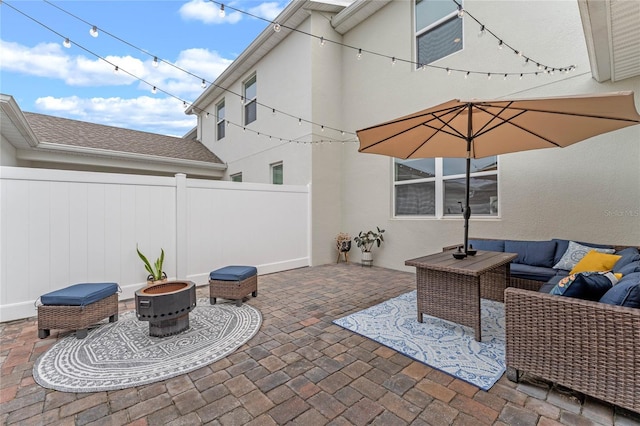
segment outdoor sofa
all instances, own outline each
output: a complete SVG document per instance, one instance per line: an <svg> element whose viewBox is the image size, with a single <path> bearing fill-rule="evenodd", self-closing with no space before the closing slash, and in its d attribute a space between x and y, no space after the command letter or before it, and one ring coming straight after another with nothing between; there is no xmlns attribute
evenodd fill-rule
<svg viewBox="0 0 640 426"><path fill-rule="evenodd" d="M505 290L506 358L507 378L517 382L525 372L621 407L640 413L640 255L637 247L572 242L558 239L546 241L523 241L488 239L470 239L475 249L518 253L517 257L511 265L510 287ZM613 272L622 273L622 278L609 290L603 289L595 293L566 295L548 294L570 273L566 269L554 268L567 252L570 244L613 250L615 255L623 255L612 267Z"/></svg>

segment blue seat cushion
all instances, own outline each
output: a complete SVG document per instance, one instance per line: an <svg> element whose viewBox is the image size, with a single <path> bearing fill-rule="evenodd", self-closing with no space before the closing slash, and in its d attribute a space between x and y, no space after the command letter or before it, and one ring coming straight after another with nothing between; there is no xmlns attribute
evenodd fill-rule
<svg viewBox="0 0 640 426"><path fill-rule="evenodd" d="M620 272L626 266L635 262L640 262L640 253L637 248L633 247L629 247L615 253L617 255L623 256L616 262L613 268L614 273Z"/></svg>
<svg viewBox="0 0 640 426"><path fill-rule="evenodd" d="M232 266L228 266L212 271L209 276L211 280L228 281L242 281L255 275L257 275L257 268L252 266L245 266L236 265Z"/></svg>
<svg viewBox="0 0 640 426"><path fill-rule="evenodd" d="M554 266L554 257L556 250L556 241L529 241L507 240L505 241L504 252L517 253L518 257L512 262L527 265L551 268Z"/></svg>
<svg viewBox="0 0 640 426"><path fill-rule="evenodd" d="M605 293L600 300L600 302L610 304L634 308L640 308L640 272L635 272L623 277L620 281Z"/></svg>
<svg viewBox="0 0 640 426"><path fill-rule="evenodd" d="M469 239L468 242L474 249L478 250L500 252L504 252L505 244L505 240L483 240Z"/></svg>
<svg viewBox="0 0 640 426"><path fill-rule="evenodd" d="M529 265L514 263L510 263L510 274L515 277L520 278L539 281L546 282L557 274L555 269Z"/></svg>
<svg viewBox="0 0 640 426"><path fill-rule="evenodd" d="M118 287L117 283L81 283L50 292L41 296L41 303L45 305L70 306L85 306L94 303L112 295L118 291Z"/></svg>

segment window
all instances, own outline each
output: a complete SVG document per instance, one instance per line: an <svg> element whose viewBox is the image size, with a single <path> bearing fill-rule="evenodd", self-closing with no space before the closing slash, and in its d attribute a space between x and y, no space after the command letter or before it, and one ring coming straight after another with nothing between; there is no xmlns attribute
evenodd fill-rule
<svg viewBox="0 0 640 426"><path fill-rule="evenodd" d="M257 78L255 75L244 83L244 95L243 99L244 105L244 123L245 125L249 124L257 119Z"/></svg>
<svg viewBox="0 0 640 426"><path fill-rule="evenodd" d="M416 33L416 61L418 65L431 63L462 49L463 29L463 19L458 18L457 7L456 3L450 0L416 0L415 5Z"/></svg>
<svg viewBox="0 0 640 426"><path fill-rule="evenodd" d="M274 184L283 184L283 165L280 161L280 163L276 163L271 165L271 183Z"/></svg>
<svg viewBox="0 0 640 426"><path fill-rule="evenodd" d="M428 216L437 217L461 215L462 209L465 204L465 190L466 160L461 158L428 159L394 160L394 209L396 217L409 216ZM497 157L493 156L480 159L471 159L470 200L472 215L497 216L497 201L498 193L497 189L498 173Z"/></svg>
<svg viewBox="0 0 640 426"><path fill-rule="evenodd" d="M238 173L237 173L230 176L232 182L241 182L243 181L242 176L242 172Z"/></svg>
<svg viewBox="0 0 640 426"><path fill-rule="evenodd" d="M222 140L225 136L225 100L216 105L216 117L217 121L216 130L216 134L217 140Z"/></svg>

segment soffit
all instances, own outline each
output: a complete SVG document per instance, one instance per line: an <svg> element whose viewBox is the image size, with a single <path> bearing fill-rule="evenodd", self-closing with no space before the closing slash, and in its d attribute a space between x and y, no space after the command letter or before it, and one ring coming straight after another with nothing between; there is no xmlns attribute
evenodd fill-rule
<svg viewBox="0 0 640 426"><path fill-rule="evenodd" d="M38 146L38 141L36 137L19 107L13 98L8 95L0 94L0 131L3 137L16 148L26 148Z"/></svg>
<svg viewBox="0 0 640 426"><path fill-rule="evenodd" d="M579 0L578 3L586 39L593 77L600 82L609 80L617 81L640 75L640 12L640 1L618 0Z"/></svg>
<svg viewBox="0 0 640 426"><path fill-rule="evenodd" d="M358 0L332 18L332 25L337 32L343 35L350 30L365 20L387 4L391 2L391 0L378 0L374 1L368 0Z"/></svg>
<svg viewBox="0 0 640 426"><path fill-rule="evenodd" d="M255 65L293 31L289 28L298 28L309 16L311 11L315 11L327 13L338 13L354 1L350 0L307 1L293 1L273 20L283 26L279 32L275 32L270 24L254 40L213 83L203 94L198 97L186 111L187 115L200 112L209 104L214 101L233 83L245 77L249 72L254 70Z"/></svg>

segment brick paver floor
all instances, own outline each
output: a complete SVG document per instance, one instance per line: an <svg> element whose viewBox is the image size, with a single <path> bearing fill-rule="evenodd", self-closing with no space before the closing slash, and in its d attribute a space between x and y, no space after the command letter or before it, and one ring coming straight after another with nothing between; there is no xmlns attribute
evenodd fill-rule
<svg viewBox="0 0 640 426"><path fill-rule="evenodd" d="M228 357L193 372L158 383L115 391L91 393L65 393L42 388L33 381L32 372L34 360L67 332L53 331L49 339L37 339L37 324L35 318L0 324L1 401L0 420L1 424L40 425L196 425L200 424L223 425L484 425L640 425L640 415L531 379L517 385L503 377L487 392L413 360L379 344L332 324L332 320L376 304L415 288L415 275L376 267L364 268L356 264L340 263L259 276L259 296L247 301L262 312L263 324L255 337ZM120 303L120 312L134 308L132 300ZM198 287L198 297L208 297L207 286Z"/></svg>

